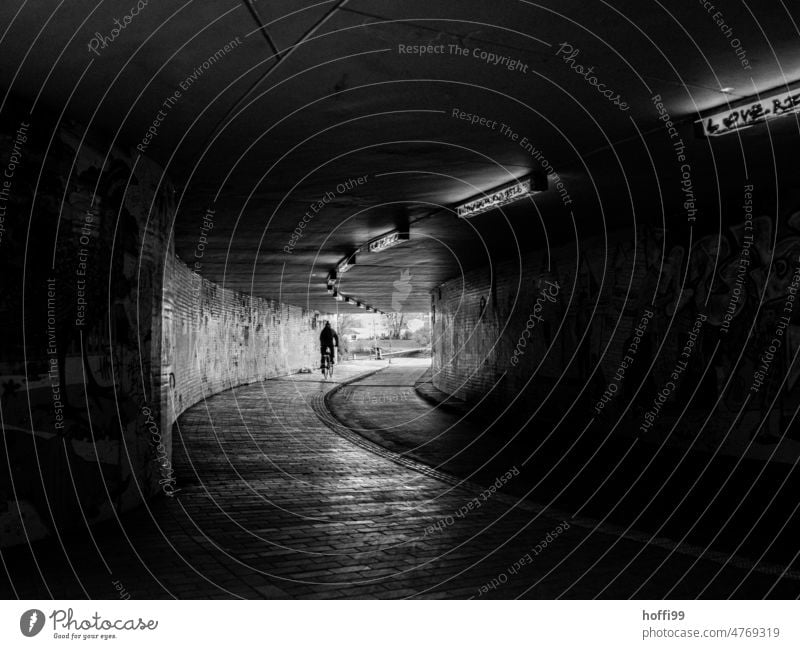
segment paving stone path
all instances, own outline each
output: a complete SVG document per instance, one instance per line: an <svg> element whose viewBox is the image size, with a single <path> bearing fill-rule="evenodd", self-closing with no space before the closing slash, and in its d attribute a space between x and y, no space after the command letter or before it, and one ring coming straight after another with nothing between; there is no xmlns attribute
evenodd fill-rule
<svg viewBox="0 0 800 649"><path fill-rule="evenodd" d="M675 553L625 538L574 524L565 529L563 516L470 483L461 483L408 457L397 456L332 419L325 406L325 394L342 383L381 369L371 380L413 391L414 371L386 372L386 362L359 362L337 366L335 381L322 382L318 374L296 375L233 389L201 402L182 415L175 432L174 461L180 491L175 498L162 498L112 524L94 527L92 537L65 537L65 550L55 539L2 553L5 570L12 578L0 586L4 597L117 599L120 585L133 598L510 598L674 597L797 596L797 581L777 582L775 577Z"/></svg>

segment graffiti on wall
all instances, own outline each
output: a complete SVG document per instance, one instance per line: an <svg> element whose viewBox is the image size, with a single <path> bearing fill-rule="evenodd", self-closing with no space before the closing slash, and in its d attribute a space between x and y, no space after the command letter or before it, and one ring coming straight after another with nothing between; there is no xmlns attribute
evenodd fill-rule
<svg viewBox="0 0 800 649"><path fill-rule="evenodd" d="M530 309L525 297L511 309L517 296L506 293L509 286L517 285L517 270L509 267L509 282L500 282L495 318L466 319L464 309L454 314L448 307L456 304L457 292L445 284L443 297L433 296L439 349L434 359L434 371L443 389L457 389L463 398L482 394L503 376L502 394L511 399L530 383L531 375L550 385L560 381L568 400L583 388L587 403L595 405L609 387L620 392L601 413L610 420L627 409L627 417L636 421L680 368L680 377L663 405L663 412L675 415L689 404L675 435L694 436L713 404L715 415L706 425L713 440L724 436L737 416L747 439L768 439L799 404L800 363L791 363L800 346L800 306L794 307L793 294L800 286L800 212L777 220L767 216L748 217L745 222L689 242L672 240L662 229L639 227L636 240L627 231L613 234L605 248L601 240L583 242L577 258L573 246L551 252L549 269L545 272L543 255L527 261L522 285L529 286L554 278L564 288L558 297L560 311L527 344L526 362L516 367L497 358L514 353L499 332L522 330ZM499 340L492 362L482 361L482 353ZM489 278L477 273L474 281L489 284ZM676 417L662 416L662 423L674 422ZM692 331L699 317L703 325ZM635 348L635 363L629 353Z"/></svg>
<svg viewBox="0 0 800 649"><path fill-rule="evenodd" d="M114 150L106 158L65 128L53 142L40 183L36 185L42 153L31 146L27 168L19 170L6 225L10 235L6 242L2 271L10 280L0 296L0 318L10 335L3 340L2 403L8 458L0 460L2 466L13 466L11 472L0 472L0 536L4 545L24 537L18 510L28 510L42 536L55 526L66 528L84 519L93 522L140 503L141 494L151 493L158 479L154 459L155 447L146 431L142 406L153 401L153 339L159 320L161 285L159 265L164 253L168 221L173 209L169 187L158 188L160 174L149 162L141 158L134 173L130 159L122 152Z"/></svg>

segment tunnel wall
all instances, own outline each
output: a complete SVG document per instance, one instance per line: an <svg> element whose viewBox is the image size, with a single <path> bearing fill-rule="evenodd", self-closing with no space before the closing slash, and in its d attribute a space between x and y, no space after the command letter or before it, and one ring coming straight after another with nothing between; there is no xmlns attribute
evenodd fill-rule
<svg viewBox="0 0 800 649"><path fill-rule="evenodd" d="M163 428L165 432L182 412L202 399L232 387L295 372L301 369L314 367L318 362L318 327L322 317L302 308L283 304L223 288L191 271L178 257L171 256L167 264L164 297L164 329L162 367L162 379L165 420Z"/></svg>
<svg viewBox="0 0 800 649"><path fill-rule="evenodd" d="M433 384L441 390L472 402L485 398L495 406L513 404L513 410L529 415L548 398L539 414L555 422L572 408L572 425L607 426L654 441L669 437L670 442L710 450L722 443L723 452L794 461L798 445L750 444L756 433L761 441L779 432L797 409L800 393L796 386L800 368L791 362L800 347L800 307L795 306L783 325L780 319L800 281L800 213L788 213L777 220L763 216L696 240L692 248L668 240L661 229L649 228L619 232L550 251L550 269L544 252L532 254L521 260L472 271L433 290ZM779 348L765 373L763 361L775 337L780 338ZM749 322L756 325L749 343Z"/></svg>
<svg viewBox="0 0 800 649"><path fill-rule="evenodd" d="M158 452L160 328L162 266L173 208L172 189L163 179L160 168L143 156L136 161L124 150L108 146L76 126L53 125L46 116L15 115L8 109L0 129L0 166L4 175L0 198L0 328L3 440L0 453L0 507L0 545L11 545L109 518L134 507L159 490Z"/></svg>
<svg viewBox="0 0 800 649"><path fill-rule="evenodd" d="M75 126L49 126L44 117L33 120L24 112L8 112L0 131L0 284L0 403L4 440L0 448L0 547L15 545L115 517L152 497L179 489L172 468L171 427L179 413L204 397L240 384L295 371L315 363L316 317L304 310L236 293L202 279L176 258L169 234L175 211L175 191L159 166L142 155L136 157Z"/></svg>

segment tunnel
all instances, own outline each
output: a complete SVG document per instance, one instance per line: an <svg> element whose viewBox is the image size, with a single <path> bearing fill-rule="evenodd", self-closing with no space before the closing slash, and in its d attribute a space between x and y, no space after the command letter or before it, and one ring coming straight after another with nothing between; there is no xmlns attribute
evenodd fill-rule
<svg viewBox="0 0 800 649"><path fill-rule="evenodd" d="M800 593L797 464L800 457L800 242L798 9L790 3L528 2L381 0L62 3L10 0L0 4L0 239L1 289L0 591L5 599L795 599Z"/></svg>

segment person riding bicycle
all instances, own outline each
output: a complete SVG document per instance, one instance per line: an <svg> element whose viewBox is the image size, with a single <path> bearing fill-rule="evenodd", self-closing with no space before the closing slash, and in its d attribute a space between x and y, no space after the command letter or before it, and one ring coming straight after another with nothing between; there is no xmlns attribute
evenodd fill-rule
<svg viewBox="0 0 800 649"><path fill-rule="evenodd" d="M320 368L324 369L324 356L327 351L330 356L330 362L332 366L335 361L334 344L338 349L338 336L335 330L332 329L330 322L326 320L320 335L321 357Z"/></svg>

